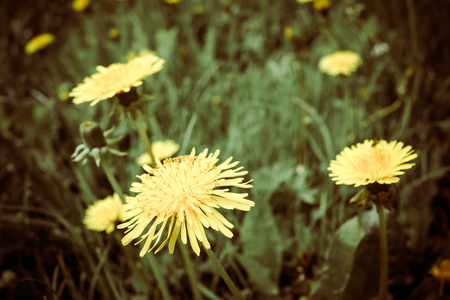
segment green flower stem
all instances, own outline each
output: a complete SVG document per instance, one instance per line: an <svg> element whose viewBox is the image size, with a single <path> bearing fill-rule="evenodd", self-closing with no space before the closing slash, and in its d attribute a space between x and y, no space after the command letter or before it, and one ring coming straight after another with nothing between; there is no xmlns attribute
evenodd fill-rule
<svg viewBox="0 0 450 300"><path fill-rule="evenodd" d="M207 249L205 246L204 248L207 254L215 266L223 280L224 280L228 287L231 291L234 297L234 299L244 300L243 296L241 294L219 261L211 249Z"/></svg>
<svg viewBox="0 0 450 300"><path fill-rule="evenodd" d="M153 163L151 164L156 164L156 161L153 153L151 141L147 134L146 122L145 124L144 119L144 118L141 112L137 110L136 119L136 126L137 124L139 134L150 157Z"/></svg>
<svg viewBox="0 0 450 300"><path fill-rule="evenodd" d="M163 297L163 299L167 300L171 299L168 289L163 276L162 275L156 260L152 254L148 254L147 256L151 268ZM123 191L114 176L112 170L110 166L104 157L101 161L101 165L110 183L114 190L119 196L121 200L125 203L125 199Z"/></svg>
<svg viewBox="0 0 450 300"><path fill-rule="evenodd" d="M153 253L149 253L145 256L148 258L148 261L152 270L160 290L162 294L163 299L166 300L170 300L171 298L170 294L166 285L164 277L162 275L155 257Z"/></svg>
<svg viewBox="0 0 450 300"><path fill-rule="evenodd" d="M115 178L112 170L108 162L106 157L101 158L101 165L107 177L107 178L113 189L118 195L124 204L126 202L125 199L123 191L119 184Z"/></svg>
<svg viewBox="0 0 450 300"><path fill-rule="evenodd" d="M198 284L193 265L185 245L179 240L181 239L177 239L178 245L179 248L185 264L185 268L189 279L193 295L193 300L198 300L202 299L201 295L198 288Z"/></svg>
<svg viewBox="0 0 450 300"><path fill-rule="evenodd" d="M387 299L387 290L388 268L388 255L387 238L386 223L384 213L384 208L379 199L378 198L377 204L376 202L379 219L380 245L380 279L379 296L379 300L383 300Z"/></svg>

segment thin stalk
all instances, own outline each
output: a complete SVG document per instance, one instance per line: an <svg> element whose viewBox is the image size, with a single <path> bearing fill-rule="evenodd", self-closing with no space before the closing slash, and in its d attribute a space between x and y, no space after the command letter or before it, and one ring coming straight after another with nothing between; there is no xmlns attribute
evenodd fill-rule
<svg viewBox="0 0 450 300"><path fill-rule="evenodd" d="M163 297L163 299L167 300L171 299L165 280L159 268L156 260L153 255L149 254L151 255L147 255L150 266L153 272L153 274L156 280ZM101 165L110 183L114 190L119 196L121 200L125 203L125 198L122 189L116 180L114 176L110 166L107 162L105 158L101 160Z"/></svg>
<svg viewBox="0 0 450 300"><path fill-rule="evenodd" d="M170 294L167 287L164 277L162 275L155 257L152 253L150 253L146 255L147 258L156 280L163 298L165 300L170 300L171 298Z"/></svg>
<svg viewBox="0 0 450 300"><path fill-rule="evenodd" d="M388 255L387 238L386 223L384 213L384 208L379 199L376 204L377 206L377 210L379 218L380 245L380 279L379 296L379 300L383 300L387 299L387 290L388 268Z"/></svg>
<svg viewBox="0 0 450 300"><path fill-rule="evenodd" d="M147 134L147 130L142 113L139 110L136 115L136 123L138 130L139 134L150 157L152 161L152 164L156 164L156 161L153 153L151 141Z"/></svg>
<svg viewBox="0 0 450 300"><path fill-rule="evenodd" d="M193 300L198 300L202 299L201 295L198 288L198 284L193 265L185 245L178 238L177 243L178 241L178 246L181 251L181 254L183 258L185 265L185 269L187 273L191 287L193 295Z"/></svg>
<svg viewBox="0 0 450 300"><path fill-rule="evenodd" d="M300 163L302 166L305 162L307 149L306 144L306 140L305 136L306 128L307 125L305 121L308 115L308 113L303 104L301 107L301 128L302 128L300 136L300 154L299 152L300 159ZM300 87L303 95L302 95L305 102L306 104L307 102L309 97L308 96L308 92L305 75L302 68L302 65L299 58L300 65L299 63L298 70L298 78L300 83Z"/></svg>
<svg viewBox="0 0 450 300"><path fill-rule="evenodd" d="M115 178L112 170L111 167L108 162L106 157L103 157L101 161L101 165L104 172L107 177L107 178L113 189L119 196L123 203L126 203L123 191L119 184Z"/></svg>
<svg viewBox="0 0 450 300"><path fill-rule="evenodd" d="M241 294L221 264L211 249L204 247L205 250L207 254L215 266L220 275L232 293L234 297L234 299L244 300L243 296Z"/></svg>

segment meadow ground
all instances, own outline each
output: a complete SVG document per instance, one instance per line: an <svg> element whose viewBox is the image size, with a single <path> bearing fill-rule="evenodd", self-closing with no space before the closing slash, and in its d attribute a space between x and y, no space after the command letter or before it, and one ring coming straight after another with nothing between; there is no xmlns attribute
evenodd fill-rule
<svg viewBox="0 0 450 300"><path fill-rule="evenodd" d="M224 208L217 210L234 225L232 239L210 228L205 233L214 254L244 299L368 299L377 298L380 267L379 222L374 200L356 206L347 202L359 192L373 190L337 184L330 179L329 165L344 148L373 139L372 148L382 147L382 141L400 141L411 146L418 155L396 184L389 184L386 217L389 272L388 293L395 299L450 299L450 278L443 262L450 257L450 158L450 86L449 1L412 0L396 1L316 0L312 2L255 0L243 1L162 1L128 0L78 1L60 0L18 1L8 0L0 2L0 299L237 299L203 246L198 257L190 244L178 243L172 255L165 246L159 253L138 256L145 243L122 245L125 229L111 228L111 234L87 229L84 220L88 206L121 190L131 196L137 195L129 188L145 171L135 160L149 148L147 141L173 140L178 146L172 156L189 155L194 147L198 152L220 150L218 165L231 156L249 173L238 175L251 182L252 188L232 187L231 192L244 193L256 204L247 212L240 206L218 201ZM113 74L114 82L144 82L130 93L113 93L95 105L79 102L72 90L103 66L129 62L150 55L148 50L166 61L161 70L132 79L137 69ZM84 143L92 151L92 142L80 136L80 125L89 128L87 121L95 121L104 131L114 128L109 137L116 140L111 147L126 154L86 152L87 163L75 162L71 158L77 146ZM349 50L361 57L342 74L331 74L337 66L318 65L322 58L335 52ZM367 170L381 168L364 155L358 162L369 162ZM30 39L44 33L48 34L30 46ZM126 97L135 91L142 96L137 100ZM102 158L100 168L89 154ZM91 90L103 89L100 81Z"/></svg>

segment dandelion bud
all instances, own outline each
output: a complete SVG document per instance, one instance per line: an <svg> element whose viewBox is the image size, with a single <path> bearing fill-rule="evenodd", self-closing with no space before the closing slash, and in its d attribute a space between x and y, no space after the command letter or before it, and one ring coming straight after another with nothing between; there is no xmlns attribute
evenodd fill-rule
<svg viewBox="0 0 450 300"><path fill-rule="evenodd" d="M85 121L87 122L83 122L80 126L80 134L84 142L88 147L89 149L100 148L107 146L107 144L105 138L103 134L103 130L98 126L98 124L92 121Z"/></svg>

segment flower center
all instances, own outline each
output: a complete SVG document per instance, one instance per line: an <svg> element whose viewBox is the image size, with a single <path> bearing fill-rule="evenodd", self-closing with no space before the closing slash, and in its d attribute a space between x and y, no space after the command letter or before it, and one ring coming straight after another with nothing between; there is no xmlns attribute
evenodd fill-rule
<svg viewBox="0 0 450 300"><path fill-rule="evenodd" d="M215 186L219 172L212 163L203 157L198 157L185 156L172 159L168 159L164 161L163 165L151 171L155 183L159 193L153 196L159 198L159 211L169 215L175 215L184 214L188 210L198 210L200 205L210 198L211 192Z"/></svg>
<svg viewBox="0 0 450 300"><path fill-rule="evenodd" d="M364 177L369 180L375 180L380 179L385 176L387 170L389 170L390 162L390 155L385 149L381 149L376 147L372 147L366 153L361 153L359 158L355 160L355 166L354 164L355 171L357 171Z"/></svg>

